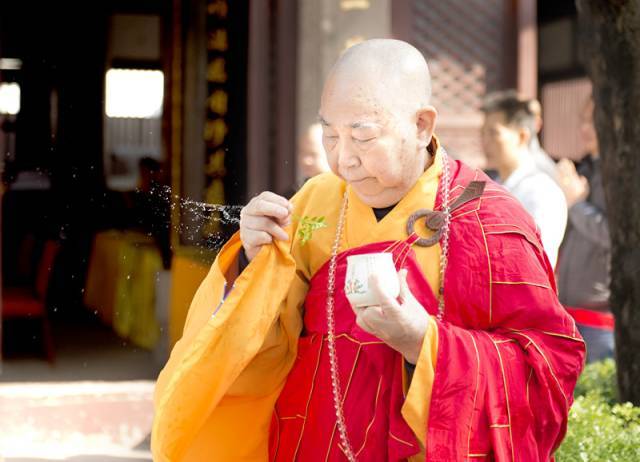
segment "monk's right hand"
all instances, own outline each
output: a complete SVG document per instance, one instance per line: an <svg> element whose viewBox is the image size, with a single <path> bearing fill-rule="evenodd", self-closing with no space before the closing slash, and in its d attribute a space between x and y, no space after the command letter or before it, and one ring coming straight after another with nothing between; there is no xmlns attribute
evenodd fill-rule
<svg viewBox="0 0 640 462"><path fill-rule="evenodd" d="M251 200L242 210L240 216L240 238L247 257L249 261L253 260L263 245L271 243L275 239L286 241L290 239L284 228L290 224L293 209L293 205L285 198L270 192L263 192Z"/></svg>

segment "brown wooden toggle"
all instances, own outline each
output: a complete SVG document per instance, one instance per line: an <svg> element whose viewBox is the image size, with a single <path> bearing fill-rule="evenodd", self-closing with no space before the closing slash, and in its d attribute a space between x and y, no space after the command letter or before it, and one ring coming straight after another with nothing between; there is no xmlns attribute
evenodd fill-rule
<svg viewBox="0 0 640 462"><path fill-rule="evenodd" d="M408 220L406 229L409 236L415 233L415 224L420 218L425 218L425 224L428 229L435 232L434 235L428 238L420 238L414 242L421 247L429 247L434 245L440 241L444 230L445 218L444 212L425 209L420 209L412 214ZM449 211L450 213L469 202L482 196L487 182L481 181L472 181L451 205Z"/></svg>

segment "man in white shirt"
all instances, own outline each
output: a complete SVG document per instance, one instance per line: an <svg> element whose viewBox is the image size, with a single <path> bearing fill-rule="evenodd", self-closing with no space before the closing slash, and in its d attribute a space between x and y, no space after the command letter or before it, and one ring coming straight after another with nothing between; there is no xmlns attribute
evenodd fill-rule
<svg viewBox="0 0 640 462"><path fill-rule="evenodd" d="M542 242L551 263L555 268L559 248L563 238L567 221L567 206L563 192L551 177L537 166L529 144L535 134L536 119L528 100L520 98L512 91L489 95L483 107L485 118L482 130L482 142L489 166L497 171L501 182L523 205L532 216L540 229Z"/></svg>

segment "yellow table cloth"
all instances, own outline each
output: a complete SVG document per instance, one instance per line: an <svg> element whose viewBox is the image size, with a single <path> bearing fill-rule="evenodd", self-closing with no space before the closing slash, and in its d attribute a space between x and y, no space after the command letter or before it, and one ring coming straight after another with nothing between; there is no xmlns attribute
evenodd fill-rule
<svg viewBox="0 0 640 462"><path fill-rule="evenodd" d="M138 232L110 230L96 234L94 241L85 288L84 301L85 305L95 312L105 323L113 326L118 335L141 347L152 349L159 338L159 328L155 315L155 283L158 272L162 270L162 262L160 254L154 243L152 238Z"/></svg>

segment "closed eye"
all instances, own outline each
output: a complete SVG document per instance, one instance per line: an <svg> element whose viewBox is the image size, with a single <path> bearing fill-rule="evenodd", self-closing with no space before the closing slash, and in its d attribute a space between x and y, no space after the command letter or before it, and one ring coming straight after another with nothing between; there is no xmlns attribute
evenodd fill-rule
<svg viewBox="0 0 640 462"><path fill-rule="evenodd" d="M375 140L375 137L371 137L373 138L364 139L360 139L354 138L354 142L362 144Z"/></svg>

